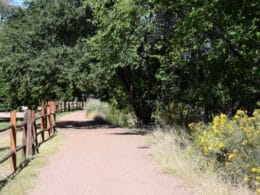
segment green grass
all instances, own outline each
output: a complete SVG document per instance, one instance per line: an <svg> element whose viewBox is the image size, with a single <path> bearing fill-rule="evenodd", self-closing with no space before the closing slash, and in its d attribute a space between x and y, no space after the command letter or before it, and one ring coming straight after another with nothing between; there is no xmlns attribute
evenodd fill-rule
<svg viewBox="0 0 260 195"><path fill-rule="evenodd" d="M27 192L32 190L32 188L34 188L36 180L39 174L40 168L47 164L49 157L58 151L61 146L63 142L63 137L64 137L62 133L59 133L54 137L40 146L40 153L35 155L29 160L27 165L23 168L22 169L17 171L14 175L6 180L1 182L0 185L4 186L0 189L0 194L11 195L23 195L27 194ZM8 166L6 165L4 164L4 166Z"/></svg>
<svg viewBox="0 0 260 195"><path fill-rule="evenodd" d="M63 135L59 130L59 133L55 136L46 142L41 145L39 149L40 154L37 154L30 159L22 166L13 174L11 173L10 164L10 159L0 165L0 194L11 195L25 195L30 190L34 187L37 178L41 167L43 167L48 162L48 158L55 153L56 153L61 146L63 142ZM5 133L1 134L0 141L0 158L9 152L9 144L10 140L8 131ZM17 132L17 146L21 145L22 141L22 132ZM21 164L21 152L17 152L17 165ZM64 116L72 112L64 112L57 115L57 120ZM0 123L3 127L3 128L8 126L10 122ZM38 136L38 141L41 142L41 136ZM11 174L12 175L5 179L5 178ZM47 132L45 136L47 138Z"/></svg>

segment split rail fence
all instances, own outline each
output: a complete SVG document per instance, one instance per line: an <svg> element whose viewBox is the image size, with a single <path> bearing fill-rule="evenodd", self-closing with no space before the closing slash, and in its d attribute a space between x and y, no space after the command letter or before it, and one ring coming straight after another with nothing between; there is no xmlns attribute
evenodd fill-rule
<svg viewBox="0 0 260 195"><path fill-rule="evenodd" d="M10 124L7 128L0 129L0 133L7 132L9 131L10 137L10 148L8 153L4 157L0 158L0 165L10 159L10 164L12 172L16 171L17 167L17 152L21 151L21 164L29 158L39 152L39 146L47 140L55 135L57 131L56 128L56 113L60 113L68 110L64 109L63 103L49 102L47 104L43 105L40 110L40 112L36 112L31 110L25 110L24 120L22 124L18 125L17 124L16 112L10 112ZM79 109L83 108L84 104L80 102L78 103L66 103L66 106L70 105L71 110ZM17 145L17 132L22 131L22 143L19 145ZM41 137L41 141L39 144L39 135Z"/></svg>

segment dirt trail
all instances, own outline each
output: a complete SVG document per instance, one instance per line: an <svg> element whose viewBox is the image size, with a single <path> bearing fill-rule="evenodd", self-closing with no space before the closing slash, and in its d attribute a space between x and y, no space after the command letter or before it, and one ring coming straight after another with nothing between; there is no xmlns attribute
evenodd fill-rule
<svg viewBox="0 0 260 195"><path fill-rule="evenodd" d="M33 190L31 194L36 195L46 194L51 195L168 195L189 194L174 176L163 174L150 155L148 147L144 144L144 136L131 133L126 129L116 128L110 128L103 126L99 126L90 121L86 121L83 111L78 111L70 114L62 118L61 127L60 131L64 131L65 136L64 145L56 155L52 156L47 166L42 169L39 176L36 189Z"/></svg>

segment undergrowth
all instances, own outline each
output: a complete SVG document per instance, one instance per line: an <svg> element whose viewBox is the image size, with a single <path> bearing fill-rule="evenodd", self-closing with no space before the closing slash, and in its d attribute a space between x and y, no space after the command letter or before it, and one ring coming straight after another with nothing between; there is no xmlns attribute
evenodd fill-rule
<svg viewBox="0 0 260 195"><path fill-rule="evenodd" d="M159 129L148 135L147 135L146 139L150 146L153 156L156 160L161 166L166 173L171 173L177 176L184 181L184 185L190 187L194 194L227 195L250 195L254 193L241 183L234 186L229 180L225 180L211 169L207 169L208 162L207 158L195 149L188 134L185 134L183 129L173 128L171 129Z"/></svg>
<svg viewBox="0 0 260 195"><path fill-rule="evenodd" d="M117 108L110 104L105 102L101 102L100 100L94 99L89 99L87 102L85 109L87 119L88 118L94 120L99 120L101 119L110 123L113 125L123 127L134 127L136 123L136 120L134 116L130 111L126 109L122 110L117 109Z"/></svg>

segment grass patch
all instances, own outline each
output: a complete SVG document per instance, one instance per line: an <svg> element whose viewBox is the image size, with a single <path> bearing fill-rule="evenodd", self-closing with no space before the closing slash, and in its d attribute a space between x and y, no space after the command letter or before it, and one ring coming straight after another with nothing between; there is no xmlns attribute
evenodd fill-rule
<svg viewBox="0 0 260 195"><path fill-rule="evenodd" d="M207 162L204 156L194 150L190 141L186 134L181 132L185 131L181 129L178 130L174 129L168 130L157 130L147 136L146 139L147 143L151 145L151 149L153 156L162 168L164 172L173 174L180 178L184 183L187 186L193 190L194 194L227 195L250 195L255 193L242 186L242 184L234 186L229 181L225 181L215 173L209 169L205 169L202 167L206 167Z"/></svg>
<svg viewBox="0 0 260 195"><path fill-rule="evenodd" d="M12 176L6 180L0 182L1 189L0 190L0 194L11 195L24 195L26 194L34 188L36 181L40 171L40 168L47 164L48 160L49 157L57 152L60 147L61 147L63 139L63 134L59 132L60 133L48 141L42 144L39 149L40 153L35 155L30 159L27 162L25 167L19 170ZM6 164L4 165L0 165L3 168L2 166L7 166Z"/></svg>

